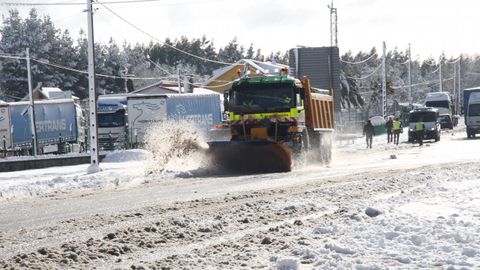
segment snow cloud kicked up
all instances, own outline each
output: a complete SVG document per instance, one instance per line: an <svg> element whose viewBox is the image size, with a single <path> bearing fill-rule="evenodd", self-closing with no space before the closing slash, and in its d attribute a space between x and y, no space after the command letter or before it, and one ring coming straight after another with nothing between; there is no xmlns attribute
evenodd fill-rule
<svg viewBox="0 0 480 270"><path fill-rule="evenodd" d="M148 173L157 173L167 171L179 171L192 170L204 167L206 160L204 153L208 146L206 142L204 134L198 128L194 123L188 121L174 122L167 121L156 125L150 128L147 132L145 149L151 152L153 155L152 163L147 170Z"/></svg>

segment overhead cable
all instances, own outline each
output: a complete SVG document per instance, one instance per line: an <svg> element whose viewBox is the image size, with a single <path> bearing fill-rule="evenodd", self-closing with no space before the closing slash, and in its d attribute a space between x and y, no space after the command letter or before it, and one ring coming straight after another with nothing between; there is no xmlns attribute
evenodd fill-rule
<svg viewBox="0 0 480 270"><path fill-rule="evenodd" d="M150 59L148 58L146 58L147 60L157 68L169 75L174 75L167 70L161 67L161 66Z"/></svg>
<svg viewBox="0 0 480 270"><path fill-rule="evenodd" d="M117 13L112 10L108 7L102 2L97 2L100 4L118 18L137 30L138 31L144 34L154 40L155 40L161 44L177 51L206 62L209 62L218 64L229 65L234 64L220 61L213 60L202 57L188 52L177 48L176 47L169 44L165 43L154 36L141 29L141 28L135 25L124 18Z"/></svg>
<svg viewBox="0 0 480 270"><path fill-rule="evenodd" d="M65 1L61 2L36 2L38 3L30 2L0 2L0 5L7 6L67 6L81 5L83 6L87 4L83 3L69 1Z"/></svg>
<svg viewBox="0 0 480 270"><path fill-rule="evenodd" d="M357 64L361 64L366 62L373 58L373 57L377 55L376 51L375 53L372 54L372 55L365 59L357 62L353 62L347 61L340 59L341 62L348 64L353 64L353 65Z"/></svg>
<svg viewBox="0 0 480 270"><path fill-rule="evenodd" d="M80 5L83 6L87 4L84 2L64 1L59 2L7 2L0 2L0 5L11 6L78 6ZM127 4L133 3L154 2L159 2L163 0L126 0L124 1L118 1L104 2L107 4ZM96 4L94 1L92 4Z"/></svg>
<svg viewBox="0 0 480 270"><path fill-rule="evenodd" d="M77 0L72 1L50 2L10 2L12 1L6 2L0 2L0 6L84 6L87 4L83 2L73 2ZM164 2L164 0L119 0L115 1L105 1L104 4L134 4L138 3L159 2ZM167 3L161 4L164 6L169 6L189 4L193 4L208 3L218 1L223 1L221 0L206 0L204 1L191 1L187 2ZM100 3L92 2L93 5Z"/></svg>
<svg viewBox="0 0 480 270"><path fill-rule="evenodd" d="M461 58L462 57L458 57L455 59L450 61L446 61L446 63L451 64L457 63Z"/></svg>
<svg viewBox="0 0 480 270"><path fill-rule="evenodd" d="M439 64L439 67L438 67L433 71L430 73L436 73L438 70L439 72L440 66Z"/></svg>
<svg viewBox="0 0 480 270"><path fill-rule="evenodd" d="M74 72L84 74L88 74L88 71L85 71L73 68L68 67L58 64L52 63L48 61L34 58L30 58L31 60L41 64L51 66L56 68ZM169 76L165 77L128 77L128 79L137 80L160 80L168 78L172 78L172 76ZM12 59L21 60L25 60L28 58L26 57L9 55L7 54L0 54L0 58ZM112 75L100 74L97 73L96 76L115 79L125 79L126 77Z"/></svg>
<svg viewBox="0 0 480 270"><path fill-rule="evenodd" d="M423 85L436 84L440 82L437 80L430 80L432 81L423 82L410 85L413 86L411 87ZM410 86L408 85L403 85L401 86L391 86L392 89L397 89L406 88ZM453 77L446 79L442 79L442 82L450 81L454 79L454 77Z"/></svg>
<svg viewBox="0 0 480 270"><path fill-rule="evenodd" d="M127 78L133 80L160 80L168 78L171 78L171 76L169 77L126 77L111 75L100 74L96 73L95 75L99 77L109 78L114 79L125 79ZM64 66L58 64L50 63L50 62L32 58L33 61L46 65L70 71L84 74L88 74L88 71L84 71Z"/></svg>
<svg viewBox="0 0 480 270"><path fill-rule="evenodd" d="M422 63L428 65L432 67L437 67L435 66L439 65L434 62L433 64L425 61Z"/></svg>
<svg viewBox="0 0 480 270"><path fill-rule="evenodd" d="M374 69L371 73L365 76L361 77L357 77L345 76L347 78L357 80L363 80L368 78L374 75L382 66L382 64L379 65L379 66Z"/></svg>
<svg viewBox="0 0 480 270"><path fill-rule="evenodd" d="M235 81L230 81L232 82L224 83L226 84L212 86L202 85L203 88L220 88L226 86L227 86L233 83Z"/></svg>

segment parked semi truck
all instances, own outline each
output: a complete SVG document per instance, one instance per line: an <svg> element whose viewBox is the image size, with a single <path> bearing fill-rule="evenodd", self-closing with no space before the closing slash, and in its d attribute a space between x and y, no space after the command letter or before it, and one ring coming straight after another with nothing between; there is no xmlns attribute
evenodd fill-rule
<svg viewBox="0 0 480 270"><path fill-rule="evenodd" d="M217 124L221 122L220 94L198 94L186 93L184 94L147 94L129 95L127 99L128 121L128 131L131 145L140 145L145 143L145 136L149 128L157 124L167 121L185 121L193 123L201 129L207 131Z"/></svg>
<svg viewBox="0 0 480 270"><path fill-rule="evenodd" d="M480 133L480 87L465 89L463 91L464 104L463 102L464 110L464 114L467 136L469 138L475 138L476 134Z"/></svg>
<svg viewBox="0 0 480 270"><path fill-rule="evenodd" d="M220 168L230 171L252 173L281 172L291 171L292 159L299 160L305 152L309 161L318 161L329 162L331 158L331 143L334 124L332 95L326 90L313 90L308 79L299 80L282 74L281 76L271 76L244 78L236 80L229 91L225 93L225 102L224 106L229 112L229 122L231 137L231 141L219 141L209 142L209 151L214 163Z"/></svg>
<svg viewBox="0 0 480 270"><path fill-rule="evenodd" d="M110 95L99 95L97 102L98 126L98 141L100 149L105 150L123 149L127 147L128 139L127 125L128 121L127 102L127 94L112 94Z"/></svg>
<svg viewBox="0 0 480 270"><path fill-rule="evenodd" d="M37 141L39 153L60 153L68 151L73 151L77 152L84 148L85 140L85 129L83 113L79 105L75 103L73 99L58 99L56 100L36 101L34 106L35 108L35 120L37 137ZM24 151L31 150L33 144L33 140L29 110L30 106L29 102L12 102L0 104L0 139L5 142L7 149L24 150Z"/></svg>
<svg viewBox="0 0 480 270"><path fill-rule="evenodd" d="M439 120L442 128L446 128L451 129L457 124L457 119L454 112L454 106L451 98L448 92L432 92L428 93L425 99L425 106L434 108L438 109L439 115Z"/></svg>

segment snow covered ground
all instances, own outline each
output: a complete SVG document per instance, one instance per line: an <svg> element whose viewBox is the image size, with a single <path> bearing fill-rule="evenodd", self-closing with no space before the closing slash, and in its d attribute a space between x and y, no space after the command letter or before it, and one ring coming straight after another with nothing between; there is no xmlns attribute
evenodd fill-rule
<svg viewBox="0 0 480 270"><path fill-rule="evenodd" d="M374 138L373 149L366 149L364 139L358 139L352 144L336 144L333 163L328 166L309 165L296 167L291 173L242 176L216 175L205 169L195 169L197 159L175 161L162 172L151 171L155 161L149 152L139 150L115 152L107 156L101 166L102 173L86 174L87 164L0 174L0 268L113 269L416 269L480 269L480 155L480 140L467 140L465 132L461 127L454 132L443 132L441 141L420 146L406 143L406 133L402 134L400 145L387 144L385 134Z"/></svg>

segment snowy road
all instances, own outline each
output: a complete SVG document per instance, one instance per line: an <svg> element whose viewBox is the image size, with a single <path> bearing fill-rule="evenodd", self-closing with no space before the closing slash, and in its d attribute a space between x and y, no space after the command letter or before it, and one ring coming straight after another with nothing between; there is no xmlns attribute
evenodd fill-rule
<svg viewBox="0 0 480 270"><path fill-rule="evenodd" d="M328 269L339 267L365 269L406 268L476 268L480 266L480 197L479 140L466 140L464 130L453 133L444 133L440 143L428 143L421 147L404 143L397 146L386 144L384 136L375 137L373 150L364 149L363 139L354 144L337 147L333 164L328 167L314 166L297 169L290 173L249 176L208 176L208 171L201 170L184 172L174 170L162 175L145 173L146 161L130 161L148 159L143 152L118 154L129 162L114 157L102 166L104 171L96 175L85 175L86 165L0 174L0 267L78 268L126 268L141 266L146 268L233 269L243 268ZM382 214L374 218L364 215L368 206L380 210Z"/></svg>

